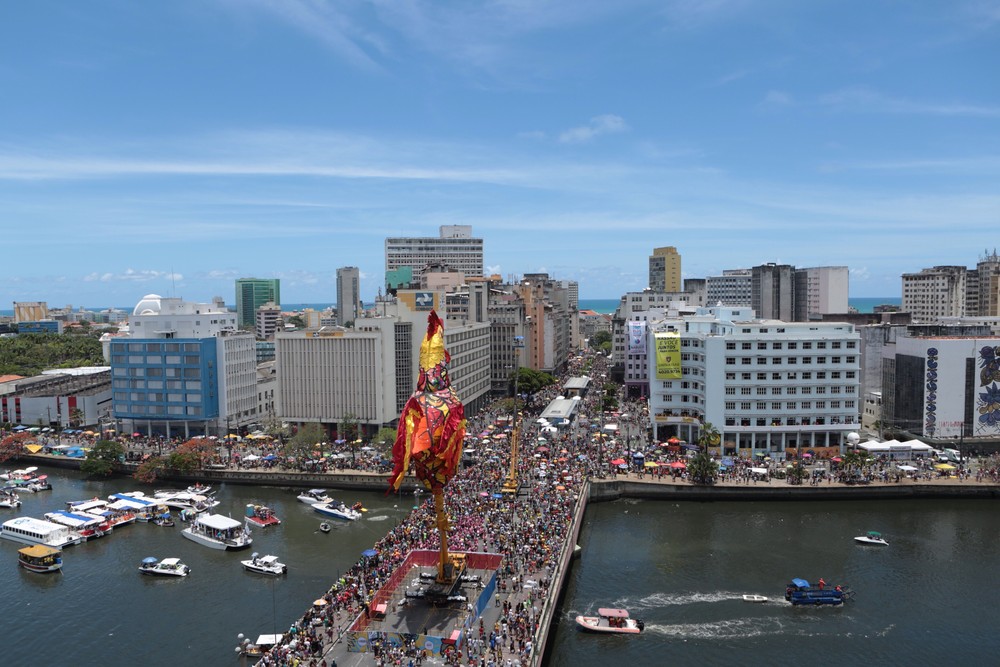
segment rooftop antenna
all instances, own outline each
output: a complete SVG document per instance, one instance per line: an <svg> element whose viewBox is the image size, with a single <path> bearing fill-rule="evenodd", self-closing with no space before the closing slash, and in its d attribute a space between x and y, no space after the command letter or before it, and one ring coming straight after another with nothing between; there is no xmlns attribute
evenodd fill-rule
<svg viewBox="0 0 1000 667"><path fill-rule="evenodd" d="M176 298L176 294L175 275L173 268L171 266L171 274L172 290L171 297Z"/></svg>

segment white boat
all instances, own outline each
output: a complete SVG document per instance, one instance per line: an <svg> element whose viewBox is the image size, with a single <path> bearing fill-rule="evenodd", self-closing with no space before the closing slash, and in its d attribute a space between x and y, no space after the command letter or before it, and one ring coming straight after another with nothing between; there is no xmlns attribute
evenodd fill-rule
<svg viewBox="0 0 1000 667"><path fill-rule="evenodd" d="M78 533L86 540L96 539L112 532L113 526L105 516L79 511L59 510L47 513L43 516L48 521L66 526Z"/></svg>
<svg viewBox="0 0 1000 667"><path fill-rule="evenodd" d="M16 508L21 505L21 501L15 490L11 488L0 489L0 508Z"/></svg>
<svg viewBox="0 0 1000 667"><path fill-rule="evenodd" d="M29 480L35 477L34 473L39 469L33 466L23 469L14 470L4 473L0 473L0 479L13 481L14 480Z"/></svg>
<svg viewBox="0 0 1000 667"><path fill-rule="evenodd" d="M25 544L39 544L56 548L82 543L85 539L77 532L64 525L29 517L18 517L3 523L0 527L0 537Z"/></svg>
<svg viewBox="0 0 1000 667"><path fill-rule="evenodd" d="M868 545L888 546L888 542L884 539L880 533L876 531L868 531L866 535L854 537L855 542Z"/></svg>
<svg viewBox="0 0 1000 667"><path fill-rule="evenodd" d="M210 492L212 487L209 485L204 485L197 483L186 488L186 492L194 494L206 495Z"/></svg>
<svg viewBox="0 0 1000 667"><path fill-rule="evenodd" d="M770 599L766 596L754 594L744 594L742 597L744 601L756 603L762 603L766 602Z"/></svg>
<svg viewBox="0 0 1000 667"><path fill-rule="evenodd" d="M156 491L152 499L163 505L181 510L188 509L201 513L220 504L220 502L212 497L183 491Z"/></svg>
<svg viewBox="0 0 1000 667"><path fill-rule="evenodd" d="M148 557L143 560L138 569L143 575L178 577L186 577L190 572L190 568L177 558L166 558L159 560L154 557Z"/></svg>
<svg viewBox="0 0 1000 667"><path fill-rule="evenodd" d="M245 570L262 574L278 576L286 573L288 567L279 561L277 556L271 555L260 556L255 551L250 559L240 561Z"/></svg>
<svg viewBox="0 0 1000 667"><path fill-rule="evenodd" d="M59 571L62 566L61 550L43 545L32 545L19 550L18 564L23 568L35 573L47 573Z"/></svg>
<svg viewBox="0 0 1000 667"><path fill-rule="evenodd" d="M241 522L219 514L203 514L197 516L191 524L182 531L182 535L186 538L207 547L219 550L238 550L248 548L252 543L251 533L248 526Z"/></svg>
<svg viewBox="0 0 1000 667"><path fill-rule="evenodd" d="M342 503L330 502L332 503L319 503L313 505L314 511L325 515L344 520L352 521L360 519L362 515L361 512L348 507Z"/></svg>
<svg viewBox="0 0 1000 667"><path fill-rule="evenodd" d="M597 617L591 617L580 615L576 617L577 624L584 630L589 632L615 634L640 634L644 628L643 621L630 618L628 611L623 609L605 608L599 608Z"/></svg>
<svg viewBox="0 0 1000 667"><path fill-rule="evenodd" d="M325 489L319 489L317 488L304 491L297 496L297 499L302 502L311 505L333 502L333 499L328 496Z"/></svg>

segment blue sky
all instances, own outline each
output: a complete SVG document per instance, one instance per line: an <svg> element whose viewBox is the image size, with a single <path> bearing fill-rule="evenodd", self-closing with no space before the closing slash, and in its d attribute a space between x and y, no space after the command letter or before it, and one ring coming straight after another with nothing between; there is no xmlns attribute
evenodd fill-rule
<svg viewBox="0 0 1000 667"><path fill-rule="evenodd" d="M284 303L333 302L336 267L359 266L365 301L383 284L386 236L435 236L442 224L469 224L485 242L485 265L505 277L539 271L579 282L581 298L612 298L647 285L647 257L656 246L674 245L682 255L684 277L701 277L772 261L800 266L848 265L851 297L900 295L900 274L939 264L972 265L996 244L1000 208L1000 0L861 1L826 0L439 0L174 0L170 2L33 0L0 5L0 213L3 223L0 305L41 299L53 305L126 306L153 292L203 302L218 294L231 303L238 277L279 277Z"/></svg>

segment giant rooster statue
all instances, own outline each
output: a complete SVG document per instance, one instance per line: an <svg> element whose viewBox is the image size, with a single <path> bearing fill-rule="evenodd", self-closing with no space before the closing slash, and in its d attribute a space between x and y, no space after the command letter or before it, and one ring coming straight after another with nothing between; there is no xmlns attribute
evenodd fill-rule
<svg viewBox="0 0 1000 667"><path fill-rule="evenodd" d="M449 525L444 506L443 490L456 471L462 450L466 426L463 404L450 385L447 367L451 357L444 346L443 323L433 309L429 314L427 332L420 349L419 374L416 390L403 408L393 449L394 468L390 481L390 491L398 491L412 460L417 478L433 493L437 523L441 541L437 584L453 584L455 574L449 562L447 540Z"/></svg>

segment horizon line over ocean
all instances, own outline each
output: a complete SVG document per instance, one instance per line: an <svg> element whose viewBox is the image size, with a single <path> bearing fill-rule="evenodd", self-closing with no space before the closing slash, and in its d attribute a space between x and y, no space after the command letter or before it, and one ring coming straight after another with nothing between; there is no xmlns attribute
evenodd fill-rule
<svg viewBox="0 0 1000 667"><path fill-rule="evenodd" d="M876 305L890 305L901 306L902 297L855 297L848 300L849 306L854 308L860 313L871 313ZM581 299L577 307L581 310L592 310L601 314L613 314L620 303L620 298L612 298L610 299ZM283 310L294 311L311 308L317 311L336 306L330 302L318 302L316 303L289 303L281 306ZM0 316L12 317L14 313L13 309L0 309ZM85 307L85 311L97 312L108 309L108 306L94 307ZM116 309L128 312L132 310L134 306L125 307L117 305ZM364 307L373 307L375 303L364 303ZM235 311L235 304L226 305Z"/></svg>

